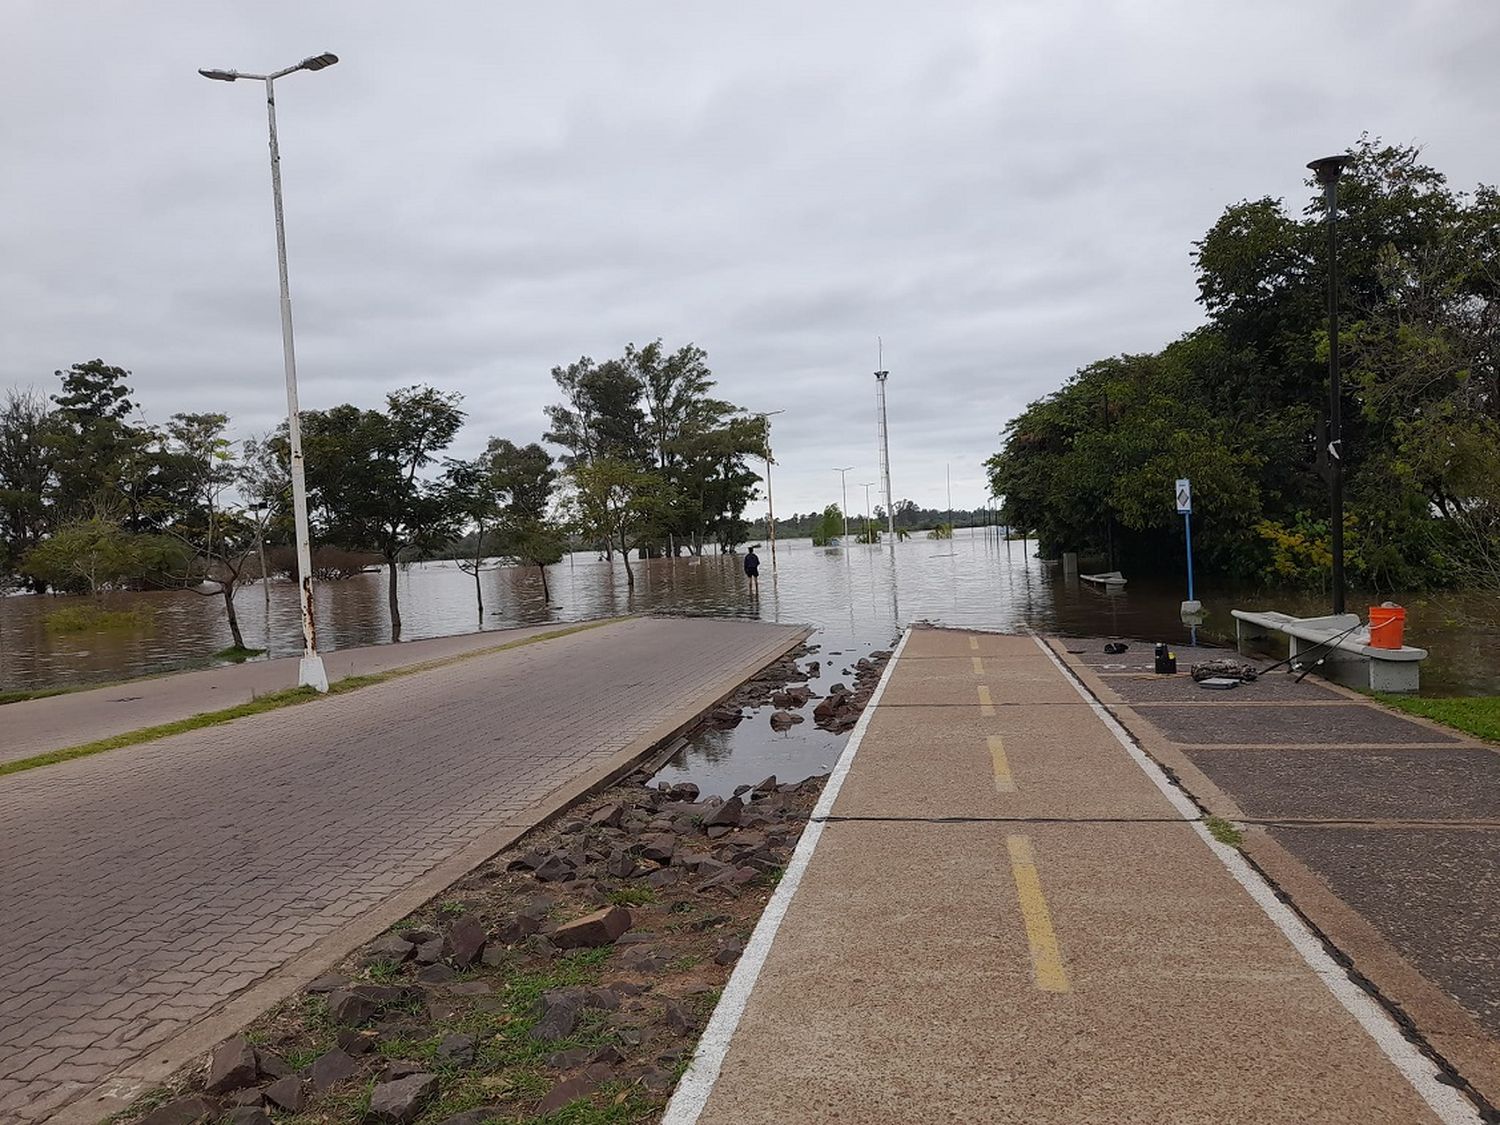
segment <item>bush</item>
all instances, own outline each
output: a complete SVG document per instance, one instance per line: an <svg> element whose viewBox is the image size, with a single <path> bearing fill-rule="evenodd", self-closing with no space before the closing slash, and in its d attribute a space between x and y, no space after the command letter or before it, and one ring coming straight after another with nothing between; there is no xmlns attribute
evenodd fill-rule
<svg viewBox="0 0 1500 1125"><path fill-rule="evenodd" d="M66 606L49 614L46 619L46 626L49 631L61 633L128 631L139 629L150 624L150 613L142 608L112 611L91 603L86 605Z"/></svg>

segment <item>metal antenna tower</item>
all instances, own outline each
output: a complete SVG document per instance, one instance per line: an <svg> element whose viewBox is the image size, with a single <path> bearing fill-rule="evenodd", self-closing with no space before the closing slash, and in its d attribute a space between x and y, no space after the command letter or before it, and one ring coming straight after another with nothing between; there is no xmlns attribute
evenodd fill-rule
<svg viewBox="0 0 1500 1125"><path fill-rule="evenodd" d="M880 475L885 498L888 527L888 532L894 541L895 530L894 521L894 509L890 475L890 467L886 397L886 382L889 372L883 369L883 342L877 336L878 362L881 369L874 371L877 390L878 422L878 437L880 449Z"/></svg>

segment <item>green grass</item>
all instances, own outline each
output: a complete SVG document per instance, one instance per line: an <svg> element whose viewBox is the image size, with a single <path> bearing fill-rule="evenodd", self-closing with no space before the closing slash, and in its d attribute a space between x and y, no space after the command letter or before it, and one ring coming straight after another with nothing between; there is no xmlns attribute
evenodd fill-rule
<svg viewBox="0 0 1500 1125"><path fill-rule="evenodd" d="M1484 740L1500 743L1500 696L1446 697L1419 697L1399 695L1381 694L1376 696L1381 702L1396 709L1433 720Z"/></svg>
<svg viewBox="0 0 1500 1125"><path fill-rule="evenodd" d="M261 649L241 647L232 645L213 654L213 659L221 661L227 661L235 663L242 663L246 660L264 654L265 650Z"/></svg>
<svg viewBox="0 0 1500 1125"><path fill-rule="evenodd" d="M1241 847L1243 840L1242 833L1229 821L1220 817L1211 815L1203 818L1203 823L1215 840L1228 846L1237 848Z"/></svg>
<svg viewBox="0 0 1500 1125"><path fill-rule="evenodd" d="M83 605L65 606L47 615L45 623L47 629L53 632L72 633L134 630L150 623L150 614L140 609L111 611L95 605Z"/></svg>
<svg viewBox="0 0 1500 1125"><path fill-rule="evenodd" d="M76 687L57 687L31 690L21 690L0 692L0 706L71 693L83 689Z"/></svg>
<svg viewBox="0 0 1500 1125"><path fill-rule="evenodd" d="M612 904L623 906L636 906L645 905L656 901L657 897L654 890L647 886L625 886L610 892L607 897Z"/></svg>
<svg viewBox="0 0 1500 1125"><path fill-rule="evenodd" d="M324 698L312 688L299 687L265 695L242 704L120 734L71 747L63 748L0 764L0 777L222 724L284 707L304 704ZM332 683L327 696L332 697L418 673L452 665L463 661L600 627L622 619L611 618L555 630L484 649L362 676L350 676Z"/></svg>

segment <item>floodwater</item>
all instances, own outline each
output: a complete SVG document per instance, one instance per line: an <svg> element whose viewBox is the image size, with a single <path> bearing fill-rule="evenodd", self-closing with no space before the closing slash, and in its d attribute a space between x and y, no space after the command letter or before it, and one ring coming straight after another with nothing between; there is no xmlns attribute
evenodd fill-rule
<svg viewBox="0 0 1500 1125"><path fill-rule="evenodd" d="M960 529L953 540L912 539L894 544L815 549L807 540L779 541L775 565L764 547L760 597L749 596L737 555L636 561L636 590L629 591L619 557L611 565L591 554L576 554L548 569L555 604L545 604L536 568L495 568L481 574L486 615L477 616L473 578L451 563L413 564L398 575L405 639L638 612L739 616L816 626L821 649L853 654L889 646L903 625L915 621L1084 635L1108 634L1187 645L1193 638L1177 617L1184 593L1176 583L1134 580L1120 592L1106 593L1064 578L1056 565L1028 557L1019 541L1007 544L979 529ZM220 597L177 591L106 595L109 608L141 608L146 621L140 628L97 634L62 634L47 628L47 615L74 599L20 596L0 599L0 691L107 681L203 665L230 642ZM1408 601L1407 638L1432 652L1423 669L1424 692L1431 694L1500 694L1500 597L1465 592ZM316 586L320 647L332 649L389 641L384 571ZM266 586L248 586L235 599L247 645L287 656L301 649L296 589L286 582ZM1220 591L1209 587L1197 591L1209 614L1200 638L1233 636L1230 608L1276 608L1310 615L1326 610L1326 600L1314 595ZM1351 596L1351 608L1363 608L1364 600Z"/></svg>

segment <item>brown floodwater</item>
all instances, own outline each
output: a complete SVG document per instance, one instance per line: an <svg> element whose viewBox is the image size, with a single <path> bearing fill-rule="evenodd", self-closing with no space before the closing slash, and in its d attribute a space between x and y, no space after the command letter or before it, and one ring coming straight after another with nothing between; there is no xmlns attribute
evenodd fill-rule
<svg viewBox="0 0 1500 1125"><path fill-rule="evenodd" d="M610 564L591 554L576 554L548 569L555 604L545 604L536 570L501 567L482 573L485 617L476 613L473 578L450 563L413 564L398 573L405 639L634 612L739 616L814 625L822 648L857 653L888 646L904 624L919 620L1013 630L1024 627L1071 635L1114 635L1186 645L1194 638L1177 617L1184 592L1178 582L1134 579L1121 591L1107 594L1064 578L1056 565L1025 557L1020 542L1007 544L976 530L960 529L953 540L914 539L890 545L815 548L806 540L780 541L775 566L764 548L760 597L749 596L737 555L636 561L636 588L630 592L619 558ZM185 591L107 594L109 608L141 610L141 627L95 634L61 633L48 627L48 616L74 599L21 596L0 599L0 691L100 682L203 665L231 643L220 599ZM1500 694L1500 597L1469 592L1406 599L1408 640L1432 651L1423 668L1424 694ZM373 572L316 587L320 644L330 649L389 641L384 572ZM301 647L294 586L277 582L268 587L243 588L235 599L247 645L287 656ZM1326 612L1326 599L1312 595L1215 589L1211 583L1197 591L1209 614L1199 639L1233 634L1229 608L1275 608L1306 615ZM1368 599L1351 596L1350 607L1362 609Z"/></svg>

